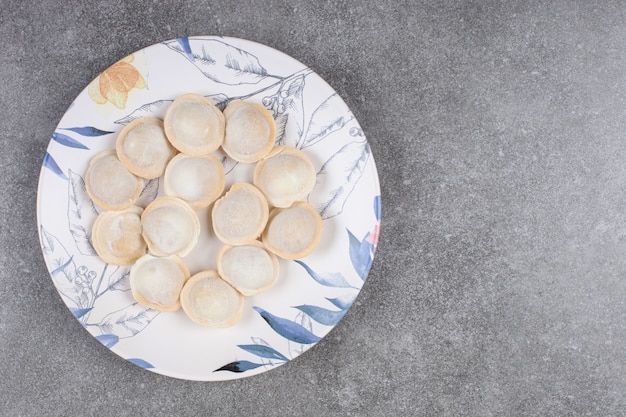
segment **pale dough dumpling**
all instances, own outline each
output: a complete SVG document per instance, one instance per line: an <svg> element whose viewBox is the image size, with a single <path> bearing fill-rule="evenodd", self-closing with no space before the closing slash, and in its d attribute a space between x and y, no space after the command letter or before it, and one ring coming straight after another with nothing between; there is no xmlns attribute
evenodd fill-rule
<svg viewBox="0 0 626 417"><path fill-rule="evenodd" d="M180 297L182 306L187 316L197 323L209 327L228 327L234 325L241 317L243 310L243 296L221 278L215 270L206 270L193 275L187 282L183 288Z"/></svg>
<svg viewBox="0 0 626 417"><path fill-rule="evenodd" d="M274 120L270 112L263 106L259 104L247 102L240 100L235 100L230 102L224 111L225 120L226 124L225 129L225 137L222 146L223 150L233 159L239 162L246 163L252 163L257 161L269 153L273 146L276 139L276 128Z"/></svg>
<svg viewBox="0 0 626 417"><path fill-rule="evenodd" d="M175 255L167 257L157 257L147 254L137 260L137 261L131 268L129 276L131 290L134 297L138 302L146 306L162 311L174 311L180 309L180 294L183 287L190 275L188 269L180 257Z"/></svg>
<svg viewBox="0 0 626 417"><path fill-rule="evenodd" d="M269 214L269 206L263 194L253 185L245 183L235 183L224 196L215 202L212 211L212 222L215 235L223 242L230 245L242 245L257 239L265 228Z"/></svg>
<svg viewBox="0 0 626 417"><path fill-rule="evenodd" d="M164 190L166 195L180 198L184 200L195 210L208 206L221 195L224 189L225 181L225 174L222 162L213 155L201 156L193 156L187 155L180 153L171 160L166 169L164 179Z"/></svg>
<svg viewBox="0 0 626 417"><path fill-rule="evenodd" d="M267 250L260 241L253 241L248 244L240 246L234 246L224 245L217 254L217 266L220 276L234 287L245 296L250 296L267 290L273 286L277 281L279 274L279 264L275 255Z"/></svg>
<svg viewBox="0 0 626 417"><path fill-rule="evenodd" d="M200 222L194 210L185 202L179 198L164 196L156 199L147 206L142 215L143 236L148 246L149 252L157 256L163 256L174 255L185 256L190 253L197 243L200 232Z"/></svg>
<svg viewBox="0 0 626 417"><path fill-rule="evenodd" d="M164 128L167 137L174 147L184 153L191 155L206 155L218 149L222 144L224 138L225 122L223 113L208 99L198 94L186 94L179 97L169 106L164 119Z"/></svg>
<svg viewBox="0 0 626 417"><path fill-rule="evenodd" d="M133 174L121 163L116 154L115 150L108 150L98 154L91 159L89 166L85 175L85 182L87 193L95 204L107 210L123 210L128 208L135 203L141 193L144 184L142 179Z"/></svg>
<svg viewBox="0 0 626 417"><path fill-rule="evenodd" d="M117 138L116 145L117 154L120 160L128 169L132 173L140 177L148 179L153 179L162 176L165 170L166 165L177 152L171 145L165 135L162 120L152 117L145 117L136 119L124 127Z"/></svg>
<svg viewBox="0 0 626 417"><path fill-rule="evenodd" d="M105 211L99 214L94 223L92 230L92 244L97 254L106 262L115 265L127 265L132 263L145 254L147 250L146 244L142 236L141 217L143 209L136 206L132 206L124 211Z"/></svg>
<svg viewBox="0 0 626 417"><path fill-rule="evenodd" d="M298 259L308 255L316 248L321 238L323 226L321 217L313 207L307 203L303 202L297 202L287 208L275 208L271 211L267 227L263 233L262 240L263 244L271 251L282 258L289 259Z"/></svg>
<svg viewBox="0 0 626 417"><path fill-rule="evenodd" d="M287 207L296 201L303 200L313 189L316 183L316 172L311 162L303 152L295 148L283 146L277 146L269 154L258 162L255 168L253 182L265 195L269 203L276 207Z"/></svg>

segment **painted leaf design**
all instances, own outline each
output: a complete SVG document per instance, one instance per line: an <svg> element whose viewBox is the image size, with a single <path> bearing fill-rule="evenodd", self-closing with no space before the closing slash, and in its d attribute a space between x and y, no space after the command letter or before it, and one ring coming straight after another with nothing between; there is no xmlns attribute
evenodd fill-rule
<svg viewBox="0 0 626 417"><path fill-rule="evenodd" d="M283 337L291 341L304 344L310 344L318 342L321 339L301 325L287 319L275 316L260 307L255 306L253 309L258 312L261 316L270 326L276 332Z"/></svg>
<svg viewBox="0 0 626 417"><path fill-rule="evenodd" d="M349 253L352 265L361 279L365 280L373 259L373 257L375 246L368 240L369 232L360 242L348 229L347 231L349 238Z"/></svg>
<svg viewBox="0 0 626 417"><path fill-rule="evenodd" d="M356 294L346 294L339 297L333 298L325 298L337 307L342 310L347 310L353 303L356 297Z"/></svg>
<svg viewBox="0 0 626 417"><path fill-rule="evenodd" d="M193 55L189 41L190 40L186 37L182 37L175 40L180 44L180 46L183 52L187 57L188 59L193 60Z"/></svg>
<svg viewBox="0 0 626 417"><path fill-rule="evenodd" d="M307 344L294 342L295 341L288 341L288 352L292 358L296 357L303 353L307 350L309 346ZM301 326L305 329L312 333L313 331L313 324L311 318L307 315L300 311L299 311L295 317L294 322Z"/></svg>
<svg viewBox="0 0 626 417"><path fill-rule="evenodd" d="M310 305L302 305L294 307L306 314L314 320L320 323L328 326L332 326L339 322L339 321L344 315L345 311L335 311L326 309L321 307Z"/></svg>
<svg viewBox="0 0 626 417"><path fill-rule="evenodd" d="M58 132L54 132L52 136L52 140L56 141L56 142L68 147L79 149L90 149L78 141L64 134Z"/></svg>
<svg viewBox="0 0 626 417"><path fill-rule="evenodd" d="M68 195L68 212L69 229L72 236L80 253L84 255L97 255L91 243L91 231L93 223L98 215L95 207L91 199L87 193L85 183L83 178L71 170L69 170Z"/></svg>
<svg viewBox="0 0 626 417"><path fill-rule="evenodd" d="M303 92L305 85L305 77L311 72L299 72L285 79L281 84L278 90L273 94L264 96L262 100L263 105L271 111L277 125L277 137L276 142L285 145L292 146L296 146L297 140L302 134L304 127L304 115ZM287 125L288 122L294 125L295 131L292 137L286 136L288 132Z"/></svg>
<svg viewBox="0 0 626 417"><path fill-rule="evenodd" d="M231 100L231 98L226 95L222 93L218 93L220 94L215 94L206 96L213 104L221 110L223 111L227 105Z"/></svg>
<svg viewBox="0 0 626 417"><path fill-rule="evenodd" d="M145 369L149 369L154 368L154 366L145 360L140 358L127 358L127 362L128 361L132 363Z"/></svg>
<svg viewBox="0 0 626 417"><path fill-rule="evenodd" d="M382 196L378 195L374 197L374 211L376 219L380 221L381 217L381 197Z"/></svg>
<svg viewBox="0 0 626 417"><path fill-rule="evenodd" d="M141 192L139 197L135 203L138 206L144 208L157 197L159 188L159 177L154 179L148 180L145 181L144 186Z"/></svg>
<svg viewBox="0 0 626 417"><path fill-rule="evenodd" d="M190 39L185 40L175 40L164 43L167 47L183 55L191 62L207 77L216 82L229 85L250 84L256 84L268 76L267 71L259 62L257 57L243 50L216 39Z"/></svg>
<svg viewBox="0 0 626 417"><path fill-rule="evenodd" d="M342 128L350 121L354 119L353 113L341 113L337 112L337 108L342 108L342 101L336 92L329 97L313 112L306 134L301 137L298 146L300 148L305 148L311 146L320 141L332 133ZM340 105L335 105L338 100Z"/></svg>
<svg viewBox="0 0 626 417"><path fill-rule="evenodd" d="M79 134L83 136L92 137L107 135L113 133L113 132L101 130L91 126L85 126L83 127L61 128L62 130L66 130L74 132Z"/></svg>
<svg viewBox="0 0 626 417"><path fill-rule="evenodd" d="M119 342L119 338L117 335L111 334L101 334L103 335L99 335L95 338L108 348L110 348Z"/></svg>
<svg viewBox="0 0 626 417"><path fill-rule="evenodd" d="M289 114L280 114L275 117L276 135L275 146L281 146L286 145L286 129L287 123L289 119Z"/></svg>
<svg viewBox="0 0 626 417"><path fill-rule="evenodd" d="M251 345L236 345L240 348L246 351L262 358L273 359L284 361L288 361L288 358L279 352L272 348L264 345L253 344Z"/></svg>
<svg viewBox="0 0 626 417"><path fill-rule="evenodd" d="M248 361L235 361L223 366L220 368L215 370L214 372L223 371L228 371L236 373L240 373L263 366L263 364L255 363Z"/></svg>
<svg viewBox="0 0 626 417"><path fill-rule="evenodd" d="M346 281L342 274L338 272L326 273L317 273L314 271L306 264L302 261L296 259L295 262L302 266L313 279L320 284L326 286L330 287L343 288L355 288Z"/></svg>
<svg viewBox="0 0 626 417"><path fill-rule="evenodd" d="M48 169L61 178L65 180L69 179L68 178L51 155L47 152L46 153L43 162L43 166Z"/></svg>
<svg viewBox="0 0 626 417"><path fill-rule="evenodd" d="M163 117L167 108L174 100L159 100L154 102L148 103L141 106L126 116L122 118L115 121L116 124L124 125L128 124L134 120L144 117Z"/></svg>
<svg viewBox="0 0 626 417"><path fill-rule="evenodd" d="M238 164L238 162L228 156L222 149L222 148L217 149L219 150L214 151L213 155L218 158L221 162L223 166L225 174L226 175L228 175Z"/></svg>
<svg viewBox="0 0 626 417"><path fill-rule="evenodd" d="M78 309L85 308L89 308L89 299L87 295L83 290L83 285L75 279L78 276L77 269L72 257L58 239L48 232L41 225L42 250L51 271L51 276L58 291L69 306Z"/></svg>
<svg viewBox="0 0 626 417"><path fill-rule="evenodd" d="M126 266L122 266L106 265L102 273L102 279L95 291L96 295L98 296L108 291L126 291L130 290L129 275L130 271L130 267ZM109 267L113 270L108 271Z"/></svg>
<svg viewBox="0 0 626 417"><path fill-rule="evenodd" d="M91 308L78 308L70 307L70 310L76 319L79 319L93 309Z"/></svg>
<svg viewBox="0 0 626 417"><path fill-rule="evenodd" d="M366 141L351 142L343 146L324 163L317 175L317 185L309 196L309 203L313 205L324 219L332 218L342 212L344 205L363 173L370 154L370 150Z"/></svg>
<svg viewBox="0 0 626 417"><path fill-rule="evenodd" d="M100 323L88 323L89 326L95 326L104 334L115 334L120 338L131 337L137 334L150 324L153 319L159 314L159 311L148 308L138 303L133 303L128 306L113 312L105 316Z"/></svg>

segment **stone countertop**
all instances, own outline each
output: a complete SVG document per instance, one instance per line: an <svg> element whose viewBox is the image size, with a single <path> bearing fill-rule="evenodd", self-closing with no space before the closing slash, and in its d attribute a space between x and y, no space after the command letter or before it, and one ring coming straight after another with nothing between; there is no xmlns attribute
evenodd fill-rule
<svg viewBox="0 0 626 417"><path fill-rule="evenodd" d="M261 416L626 415L626 5L617 1L502 2L498 1L394 2L387 1L315 2L300 1L206 2L43 1L38 2L3 1L0 25L4 51L0 58L1 136L4 151L0 155L0 280L0 416L257 415ZM152 44L183 36L215 34L249 39L283 51L314 69L343 97L366 133L378 168L382 193L382 223L378 250L368 278L354 305L328 336L295 361L260 375L230 382L204 383L179 380L148 372L116 356L82 329L58 296L44 264L39 245L36 216L38 175L49 139L69 104L95 76L122 57Z"/></svg>

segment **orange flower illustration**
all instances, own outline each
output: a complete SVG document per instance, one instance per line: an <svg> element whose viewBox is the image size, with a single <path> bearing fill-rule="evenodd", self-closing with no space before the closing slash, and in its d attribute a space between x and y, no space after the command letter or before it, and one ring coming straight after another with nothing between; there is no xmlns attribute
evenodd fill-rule
<svg viewBox="0 0 626 417"><path fill-rule="evenodd" d="M135 88L139 89L146 88L145 80L136 68L129 63L134 60L132 55L117 62L105 70L88 85L88 94L93 101L99 104L104 104L108 102L112 104L119 109L124 109L128 98L128 93Z"/></svg>

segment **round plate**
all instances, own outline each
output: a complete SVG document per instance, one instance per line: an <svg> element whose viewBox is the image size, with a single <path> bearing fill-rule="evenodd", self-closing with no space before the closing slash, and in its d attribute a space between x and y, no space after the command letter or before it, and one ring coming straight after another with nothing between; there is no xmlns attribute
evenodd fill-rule
<svg viewBox="0 0 626 417"><path fill-rule="evenodd" d="M369 145L355 117L334 90L312 70L287 55L263 45L240 39L208 36L174 39L142 49L107 68L81 92L62 118L50 141L40 174L37 212L41 248L53 282L68 308L87 331L116 354L137 365L163 375L192 380L227 380L258 374L285 363L309 349L333 328L352 304L366 279L377 244L380 220L380 192L377 173ZM91 227L100 210L87 195L83 177L92 156L106 149L114 149L117 133L129 122L144 115L163 118L167 107L176 97L191 92L207 96L221 109L234 98L262 104L273 113L277 126L276 143L300 148L312 161L317 171L317 184L308 199L325 220L322 241L312 254L298 261L281 260L279 282L267 292L246 298L242 319L231 328L211 329L193 323L183 311L159 312L135 303L128 284L129 268L106 264L96 255L90 241ZM197 211L202 223L202 237L194 251L184 259L192 273L217 267L215 257L220 245L209 231L209 210ZM252 181L253 164L239 164L218 152L227 172L226 189L234 182ZM161 193L161 179L147 180L138 205L144 206Z"/></svg>

